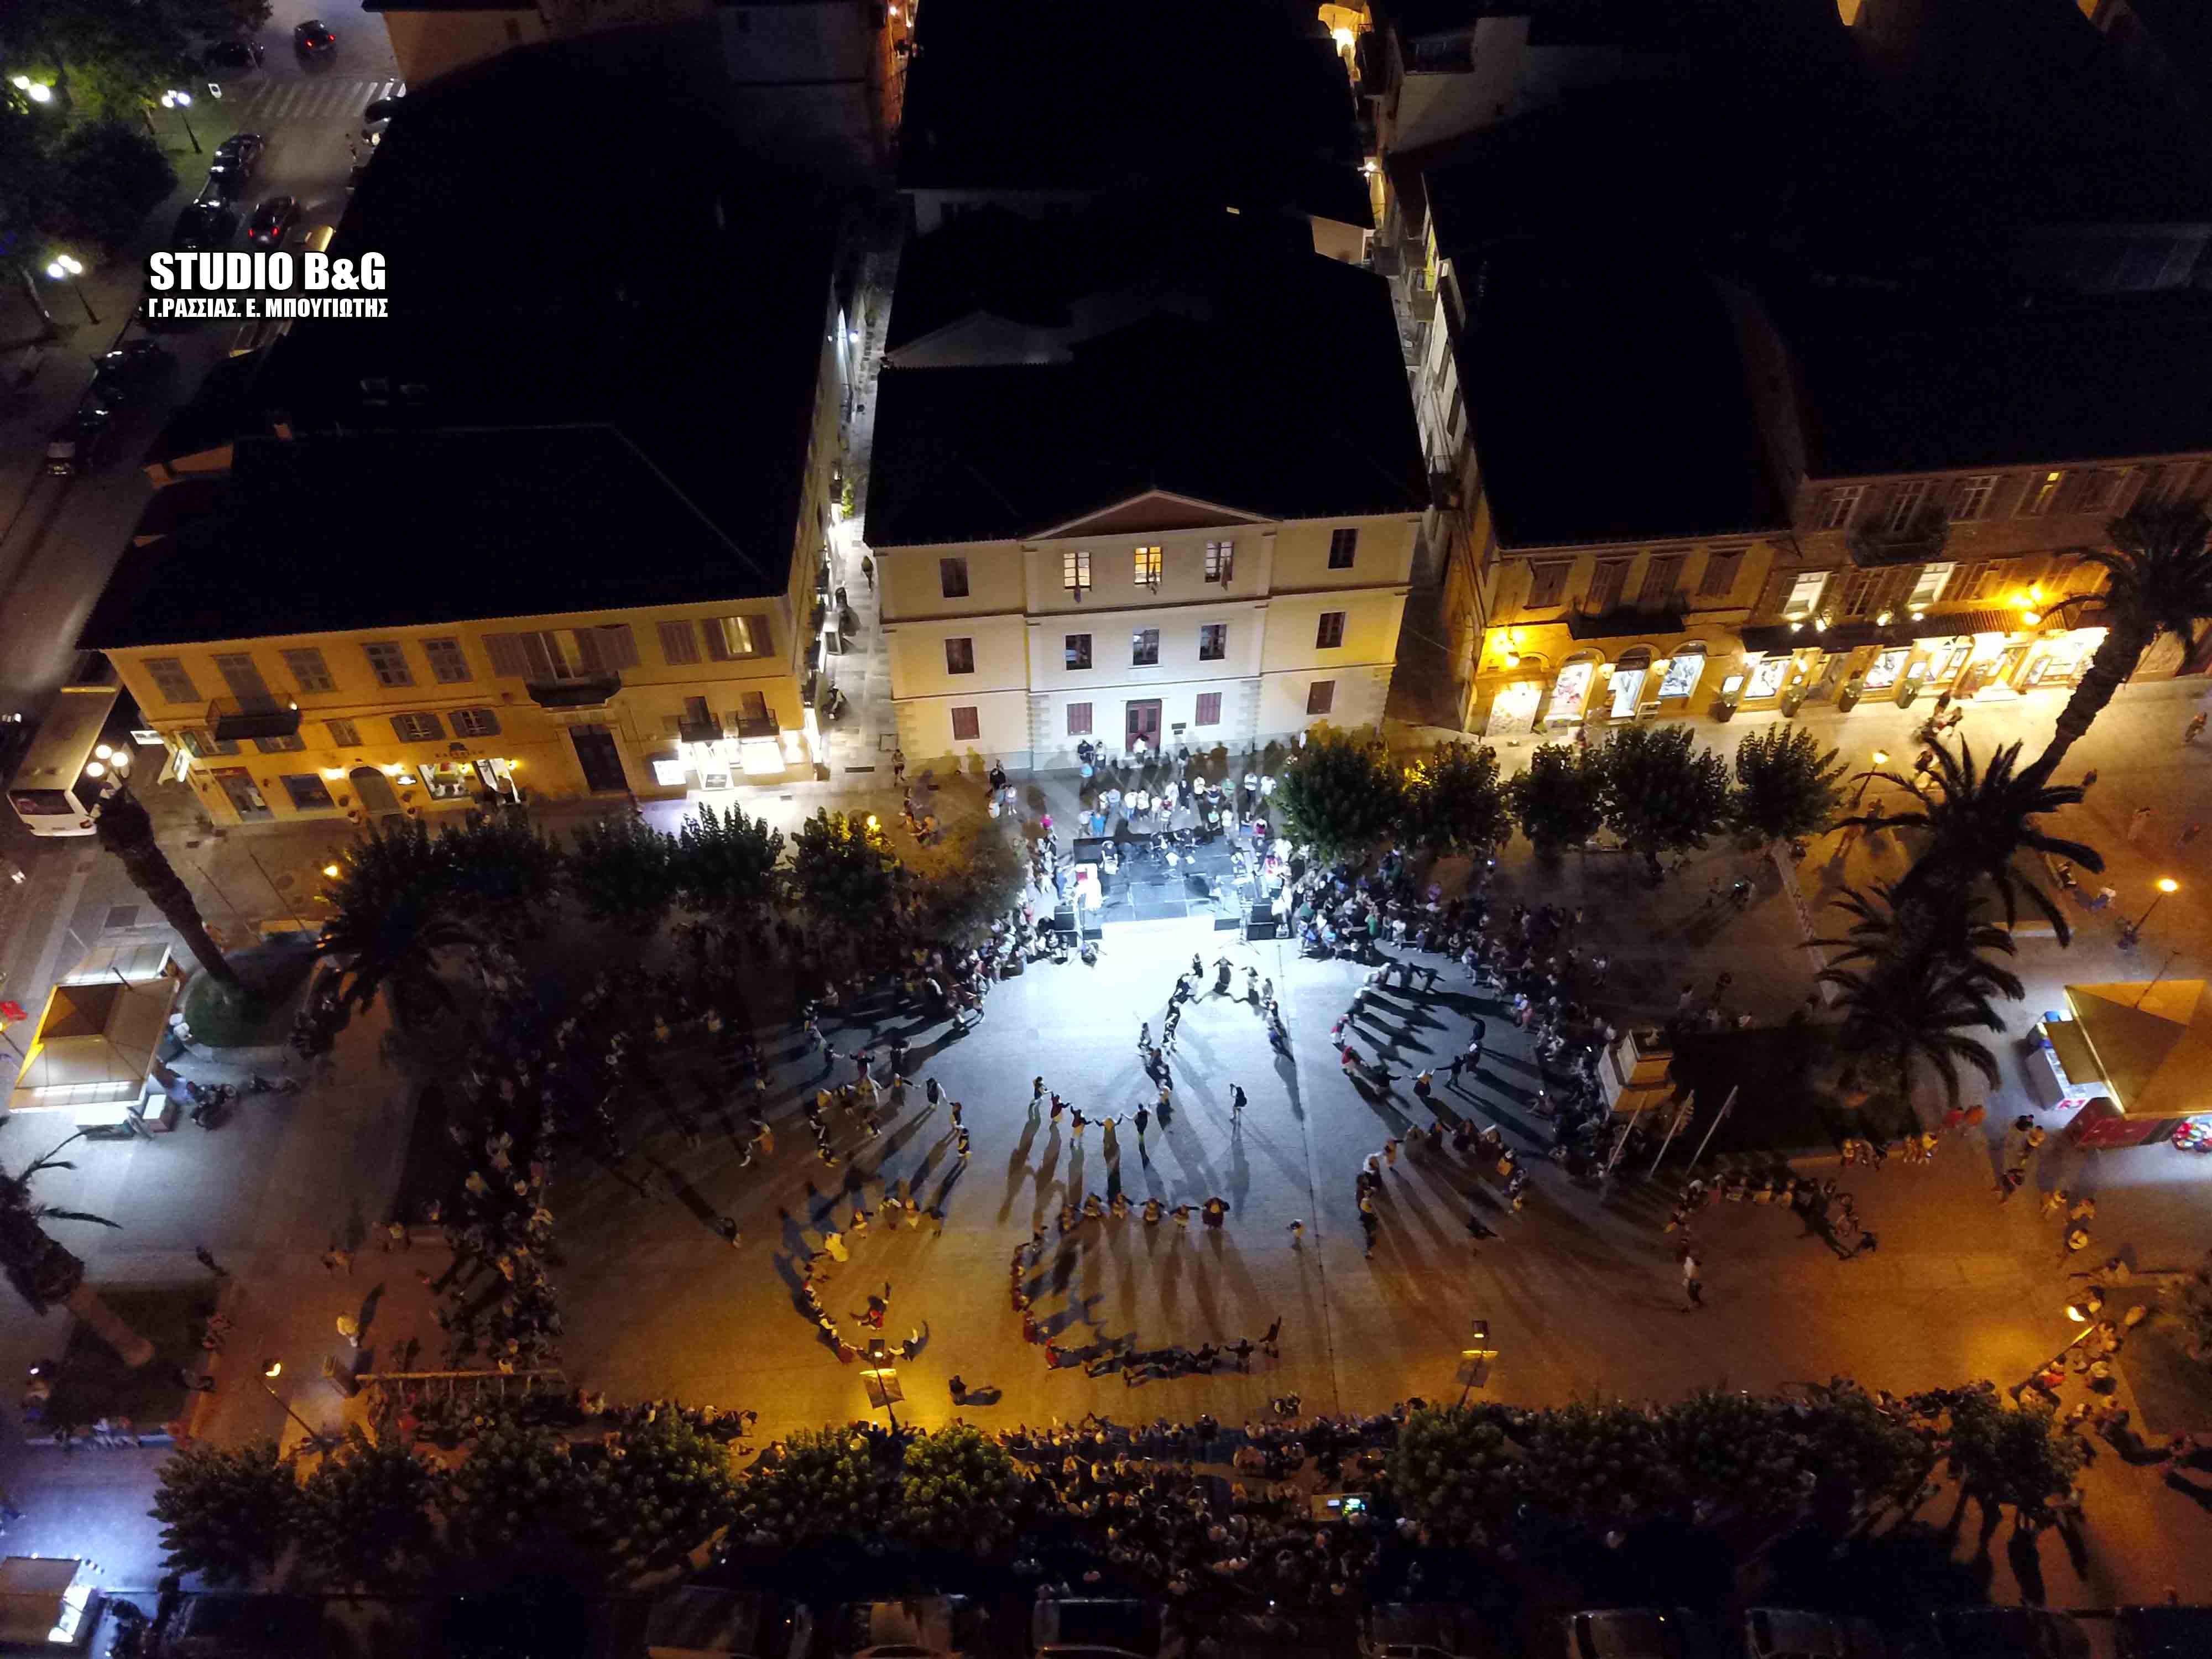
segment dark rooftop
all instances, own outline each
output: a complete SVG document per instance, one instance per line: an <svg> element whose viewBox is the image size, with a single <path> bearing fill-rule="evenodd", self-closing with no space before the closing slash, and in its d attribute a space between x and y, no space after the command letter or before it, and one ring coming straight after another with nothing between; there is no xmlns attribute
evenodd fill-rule
<svg viewBox="0 0 2212 1659"><path fill-rule="evenodd" d="M1426 504L1426 476L1384 280L1307 252L1281 256L1258 241L1240 250L1224 246L1198 265L1212 283L1206 293L1164 295L1154 312L1069 345L1061 361L1005 366L886 368L878 380L866 523L869 542L883 547L1030 536L1155 488L1275 519L1414 513Z"/></svg>
<svg viewBox="0 0 2212 1659"><path fill-rule="evenodd" d="M2212 451L2212 297L2185 293L2117 296L2009 308L1982 295L1945 297L1829 290L1767 295L1768 309L1791 359L1810 476L1834 477Z"/></svg>
<svg viewBox="0 0 2212 1659"><path fill-rule="evenodd" d="M410 92L339 224L331 253L383 252L389 269L390 319L303 321L272 347L255 395L300 431L607 423L617 428L708 514L779 591L787 576L838 253L840 204L805 180L781 177L744 152L711 116L726 104L711 74L695 86L687 35L630 31L508 52Z"/></svg>
<svg viewBox="0 0 2212 1659"><path fill-rule="evenodd" d="M344 437L241 441L228 483L216 509L127 552L85 626L81 644L102 649L738 599L764 592L726 538L680 497L657 470L618 430L602 426L348 434Z"/></svg>
<svg viewBox="0 0 2212 1659"><path fill-rule="evenodd" d="M1730 316L1719 292L1706 278L1594 258L1583 250L1559 250L1493 262L1457 349L1474 441L1498 539L1508 547L1570 545L1773 531L1787 519L1771 477Z"/></svg>
<svg viewBox="0 0 2212 1659"><path fill-rule="evenodd" d="M1001 0L928 0L918 50L908 74L900 142L899 182L903 189L1088 191L1132 187L1245 209L1294 211L1364 227L1371 222L1349 79L1334 46L1312 15L1278 0L1209 0L1144 19L1115 8L1006 4Z"/></svg>

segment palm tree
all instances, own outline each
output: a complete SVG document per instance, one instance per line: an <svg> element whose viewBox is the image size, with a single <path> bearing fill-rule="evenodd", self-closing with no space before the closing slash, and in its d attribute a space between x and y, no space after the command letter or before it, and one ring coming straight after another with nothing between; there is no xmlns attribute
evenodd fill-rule
<svg viewBox="0 0 2212 1659"><path fill-rule="evenodd" d="M209 934L191 894L155 841L151 817L126 787L108 796L95 811L94 829L99 843L120 860L131 879L155 905L206 974L234 992L240 988L238 977Z"/></svg>
<svg viewBox="0 0 2212 1659"><path fill-rule="evenodd" d="M1879 807L1844 820L1847 824L1920 830L1928 836L1921 854L1897 886L1900 900L1920 896L1948 884L1987 880L2002 898L2008 927L2017 922L2019 903L2023 897L2051 922L2062 945L2070 942L2070 927L2057 900L2016 866L2021 853L2036 853L2070 860L2095 873L2105 867L2101 854L2086 844L2045 834L2035 826L2039 816L2081 801L2081 787L2049 785L2039 766L2019 769L2019 741L1992 753L1985 768L1978 768L1970 744L1961 741L1956 753L1941 744L1933 746L1934 764L1924 776L1886 772L1875 775L1899 786L1918 802L1918 811L1887 814Z"/></svg>
<svg viewBox="0 0 2212 1659"><path fill-rule="evenodd" d="M395 1017L404 1024L451 1002L451 992L437 972L436 954L443 949L478 944L476 934L453 915L446 860L420 821L403 818L370 830L346 855L344 870L330 896L336 910L319 936L317 952L343 964L331 999L339 1010L360 1012L388 991Z"/></svg>
<svg viewBox="0 0 2212 1659"><path fill-rule="evenodd" d="M2181 502L2138 508L2107 526L2113 547L2086 551L2081 556L2111 573L2108 586L2101 597L2107 633L2057 721L2052 739L2030 770L2046 778L2136 668L2142 656L2161 635L2172 634L2183 641L2187 660L2194 661L2204 643L2204 623L2212 617L2212 551L2207 549L2212 522L2198 503Z"/></svg>
<svg viewBox="0 0 2212 1659"><path fill-rule="evenodd" d="M1931 894L1907 895L1900 884L1878 884L1868 894L1848 889L1834 902L1856 919L1843 938L1814 941L1838 953L1815 977L1842 992L1844 1043L1853 1057L1845 1073L1847 1082L1857 1075L1862 1058L1872 1062L1908 1104L1914 1066L1923 1062L1936 1073L1953 1103L1959 1097L1962 1061L1995 1086L2000 1079L1996 1060L1985 1042L1966 1033L1972 1029L2002 1031L2005 1024L1994 1003L1998 995L2016 1000L2025 994L2017 975L1983 953L2014 954L2015 947L2008 931L1979 921L1980 901L1956 884Z"/></svg>
<svg viewBox="0 0 2212 1659"><path fill-rule="evenodd" d="M90 1326L131 1367L143 1365L154 1356L152 1345L133 1330L86 1284L83 1261L46 1235L43 1224L53 1220L81 1221L117 1229L120 1224L106 1218L33 1201L29 1188L37 1176L48 1170L74 1170L75 1164L57 1156L80 1135L73 1135L13 1177L0 1170L0 1267L34 1312L43 1315L52 1304L64 1305Z"/></svg>

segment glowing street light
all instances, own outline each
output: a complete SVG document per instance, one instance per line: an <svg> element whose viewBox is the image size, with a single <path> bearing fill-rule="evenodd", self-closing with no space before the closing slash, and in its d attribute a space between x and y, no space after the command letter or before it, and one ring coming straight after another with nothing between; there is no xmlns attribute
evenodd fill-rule
<svg viewBox="0 0 2212 1659"><path fill-rule="evenodd" d="M260 1376L264 1390L306 1433L311 1444L319 1451L327 1453L329 1447L323 1435L301 1418L274 1389L273 1382L283 1375L282 1361L271 1358L263 1362Z"/></svg>
<svg viewBox="0 0 2212 1659"><path fill-rule="evenodd" d="M100 320L90 305L79 280L86 268L73 257L66 253L59 253L46 265L46 273L51 280L58 282L67 281L74 287L91 323L97 325Z"/></svg>
<svg viewBox="0 0 2212 1659"><path fill-rule="evenodd" d="M2142 928L2165 898L2178 890L2179 884L2171 877L2161 877L2155 882L2156 895L2141 917L2130 923L2124 921L2121 931L2120 942L2124 948L2131 946L2138 940Z"/></svg>
<svg viewBox="0 0 2212 1659"><path fill-rule="evenodd" d="M197 154L203 153L202 147L192 129L188 116L183 112L193 102L191 95L184 90L173 88L163 92L161 101L164 108L173 108L179 111L180 119Z"/></svg>
<svg viewBox="0 0 2212 1659"><path fill-rule="evenodd" d="M19 73L10 77L10 83L20 91L33 104L43 105L51 101L53 96L52 88L50 84L33 81L28 76Z"/></svg>
<svg viewBox="0 0 2212 1659"><path fill-rule="evenodd" d="M1853 798L1853 808L1856 811L1863 801L1863 796L1875 772L1872 769L1863 775L1861 783ZM1877 769L1887 763L1890 758L1887 751L1878 749L1872 750L1873 769Z"/></svg>

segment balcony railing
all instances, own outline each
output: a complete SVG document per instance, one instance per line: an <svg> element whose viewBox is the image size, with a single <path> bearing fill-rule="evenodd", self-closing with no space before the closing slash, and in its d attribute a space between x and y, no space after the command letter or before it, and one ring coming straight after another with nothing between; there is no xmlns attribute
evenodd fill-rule
<svg viewBox="0 0 2212 1659"><path fill-rule="evenodd" d="M1923 562L1941 557L1952 529L1948 517L1939 511L1927 510L1897 529L1862 526L1850 532L1848 540L1851 558L1858 568L1879 568Z"/></svg>
<svg viewBox="0 0 2212 1659"><path fill-rule="evenodd" d="M753 716L739 715L733 720L734 735L744 741L779 738L780 731L778 722L771 714Z"/></svg>
<svg viewBox="0 0 2212 1659"><path fill-rule="evenodd" d="M215 699L207 708L206 724L215 741L226 743L292 737L299 732L302 715L295 704L280 702L272 697Z"/></svg>
<svg viewBox="0 0 2212 1659"><path fill-rule="evenodd" d="M575 709L603 706L622 690L622 675L613 671L602 671L577 677L557 680L532 680L526 683L526 691L536 704L547 709Z"/></svg>

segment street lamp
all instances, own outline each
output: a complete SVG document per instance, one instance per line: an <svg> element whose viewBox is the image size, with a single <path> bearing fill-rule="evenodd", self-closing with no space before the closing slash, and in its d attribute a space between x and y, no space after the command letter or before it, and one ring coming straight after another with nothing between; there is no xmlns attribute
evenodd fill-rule
<svg viewBox="0 0 2212 1659"><path fill-rule="evenodd" d="M90 305L79 280L86 269L74 258L65 252L56 256L45 270L50 279L58 282L68 280L75 289L89 321L97 326L100 319Z"/></svg>
<svg viewBox="0 0 2212 1659"><path fill-rule="evenodd" d="M177 109L196 154L203 153L201 145L191 125L188 116L183 112L191 104L192 100L189 94L180 89L168 89L162 94L161 101L163 106Z"/></svg>
<svg viewBox="0 0 2212 1659"><path fill-rule="evenodd" d="M1866 790L1875 773L1874 769L1863 775L1861 783L1853 798L1852 806L1855 812L1862 803ZM1876 748L1872 753L1873 768L1877 769L1888 763L1891 757L1885 751Z"/></svg>
<svg viewBox="0 0 2212 1659"><path fill-rule="evenodd" d="M2142 929L2164 898L2178 890L2179 884L2174 878L2165 877L2158 879L2155 885L2157 894L2141 917L2131 922L2123 922L2119 942L2124 948L2131 946L2137 941Z"/></svg>
<svg viewBox="0 0 2212 1659"><path fill-rule="evenodd" d="M33 104L42 105L51 101L53 95L52 86L47 83L33 82L26 75L19 73L10 77L11 83Z"/></svg>
<svg viewBox="0 0 2212 1659"><path fill-rule="evenodd" d="M307 1434L310 1442L319 1452L327 1450L322 1435L297 1413L274 1389L271 1382L283 1373L282 1362L272 1358L264 1361L261 1369L262 1385L264 1390Z"/></svg>

